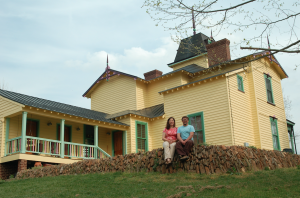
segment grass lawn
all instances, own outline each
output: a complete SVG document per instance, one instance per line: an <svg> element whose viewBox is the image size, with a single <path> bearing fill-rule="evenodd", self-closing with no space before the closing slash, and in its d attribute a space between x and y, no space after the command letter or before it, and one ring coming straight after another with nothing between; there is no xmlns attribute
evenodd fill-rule
<svg viewBox="0 0 300 198"><path fill-rule="evenodd" d="M269 170L245 173L241 175L207 175L179 173L175 174L143 173L113 173L63 176L32 179L5 181L0 181L0 197L65 197L145 197L167 197L184 191L188 191L192 194L188 197L300 197L300 169L295 168L285 169ZM219 186L222 185L226 187L217 189L206 189L199 192L201 187L212 186ZM191 185L193 189L176 189L177 186L188 186ZM185 197L188 193L182 193L180 197Z"/></svg>

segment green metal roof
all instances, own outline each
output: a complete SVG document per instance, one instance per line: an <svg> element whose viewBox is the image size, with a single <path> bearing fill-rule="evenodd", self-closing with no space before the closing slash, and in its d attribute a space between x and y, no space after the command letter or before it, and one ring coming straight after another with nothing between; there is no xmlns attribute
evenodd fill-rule
<svg viewBox="0 0 300 198"><path fill-rule="evenodd" d="M208 44L207 41L209 38L209 37L201 33L199 33L197 34L192 36L181 40L174 62L167 65L171 65L178 62L182 61L200 54L205 53L207 52L206 45Z"/></svg>
<svg viewBox="0 0 300 198"><path fill-rule="evenodd" d="M22 94L10 91L8 91L0 89L0 96L24 105L30 106L38 108L57 112L75 116L101 121L115 124L128 126L129 125L123 123L111 120L105 118L108 114L105 113L92 110L74 106L57 102L52 101L35 97Z"/></svg>
<svg viewBox="0 0 300 198"><path fill-rule="evenodd" d="M131 114L137 115L149 118L153 118L158 117L164 115L164 104L160 104L158 105L157 105L146 108L139 110L127 110L113 114L109 115L106 116L106 119L111 119L122 116L126 115Z"/></svg>

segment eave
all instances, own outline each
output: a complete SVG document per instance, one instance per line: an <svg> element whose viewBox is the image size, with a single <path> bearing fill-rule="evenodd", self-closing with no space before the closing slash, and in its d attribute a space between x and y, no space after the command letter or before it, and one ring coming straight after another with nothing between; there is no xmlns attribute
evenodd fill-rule
<svg viewBox="0 0 300 198"><path fill-rule="evenodd" d="M35 114L46 117L50 117L56 119L63 119L67 121L71 121L72 122L85 124L92 125L97 125L101 127L114 129L118 128L122 129L127 128L131 127L130 126L124 123L117 122L112 120L109 120L109 122L101 121L96 119L92 119L83 117L77 116L72 115L59 112L52 111L44 109L34 107L26 105L23 109L25 111L29 113Z"/></svg>

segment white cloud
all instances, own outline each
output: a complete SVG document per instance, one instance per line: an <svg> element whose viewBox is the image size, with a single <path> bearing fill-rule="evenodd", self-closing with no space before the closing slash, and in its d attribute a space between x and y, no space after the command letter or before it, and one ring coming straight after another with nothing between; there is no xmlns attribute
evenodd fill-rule
<svg viewBox="0 0 300 198"><path fill-rule="evenodd" d="M113 53L111 54L105 51L101 51L92 53L87 53L85 61L79 60L69 60L64 63L68 67L81 70L101 68L104 72L106 65L107 54L109 59L109 65L112 69L119 70L124 72L142 77L145 72L156 69L167 72L172 70L167 66L168 63L173 62L176 54L177 44L173 42L170 38L161 38L162 46L159 47L153 50L149 51L140 47L133 47L129 49L125 49L122 53Z"/></svg>

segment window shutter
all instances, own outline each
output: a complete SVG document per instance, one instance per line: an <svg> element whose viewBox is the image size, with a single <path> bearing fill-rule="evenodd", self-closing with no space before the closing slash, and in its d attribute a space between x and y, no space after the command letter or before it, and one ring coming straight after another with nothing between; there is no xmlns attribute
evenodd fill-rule
<svg viewBox="0 0 300 198"><path fill-rule="evenodd" d="M239 90L244 92L243 79L243 77L239 75L237 75L238 91Z"/></svg>
<svg viewBox="0 0 300 198"><path fill-rule="evenodd" d="M266 75L265 79L267 92L267 98L268 102L274 103L273 96L272 92L271 79L269 79Z"/></svg>
<svg viewBox="0 0 300 198"><path fill-rule="evenodd" d="M137 134L136 140L137 146L136 144L137 152L146 152L147 150L147 131L146 131L147 129L146 124L141 124L137 123L136 126L136 136Z"/></svg>

